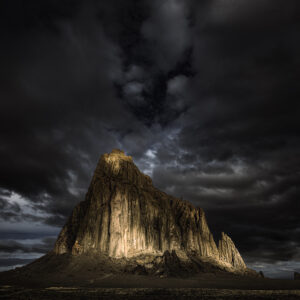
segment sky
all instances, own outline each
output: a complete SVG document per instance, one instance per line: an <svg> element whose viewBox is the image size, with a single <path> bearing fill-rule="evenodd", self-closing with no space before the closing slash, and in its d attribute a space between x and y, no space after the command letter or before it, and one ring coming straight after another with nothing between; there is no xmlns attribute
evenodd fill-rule
<svg viewBox="0 0 300 300"><path fill-rule="evenodd" d="M44 254L51 249L60 230L76 203L83 200L100 155L118 147L133 157L140 170L151 176L156 187L170 194L190 201L205 210L209 225L217 240L222 230L231 237L248 265L270 277L292 278L294 270L300 272L300 138L300 34L300 0L111 0L107 1L77 0L11 0L0 2L0 267L0 271L23 265Z"/></svg>

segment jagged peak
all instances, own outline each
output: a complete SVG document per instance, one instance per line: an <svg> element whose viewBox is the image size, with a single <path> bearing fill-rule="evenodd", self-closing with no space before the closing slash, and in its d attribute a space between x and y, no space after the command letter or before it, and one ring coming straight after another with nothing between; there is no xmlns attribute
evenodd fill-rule
<svg viewBox="0 0 300 300"><path fill-rule="evenodd" d="M225 245L227 245L234 246L235 249L235 246L231 238L224 232L221 232L221 237L219 241L219 245L218 246L219 250Z"/></svg>
<svg viewBox="0 0 300 300"><path fill-rule="evenodd" d="M105 159L107 159L108 162L111 161L121 160L133 162L132 158L131 156L127 156L124 151L123 151L119 149L114 149L110 152L112 153L107 153L103 155Z"/></svg>
<svg viewBox="0 0 300 300"><path fill-rule="evenodd" d="M221 234L221 238L219 241L218 249L220 257L220 259L230 263L233 266L237 268L246 268L246 266L239 252L231 238L225 233L223 231Z"/></svg>
<svg viewBox="0 0 300 300"><path fill-rule="evenodd" d="M113 149L112 148L111 154L116 154L125 155L125 152L124 151L117 148Z"/></svg>
<svg viewBox="0 0 300 300"><path fill-rule="evenodd" d="M221 232L221 240L228 240L232 241L230 237L224 232Z"/></svg>
<svg viewBox="0 0 300 300"><path fill-rule="evenodd" d="M125 154L125 152L119 149L113 149L110 153L106 153L101 156L95 171L95 177L104 176L125 182L134 184L143 187L147 187L152 186L152 182L151 178L147 175L143 174L137 167L134 163L132 157Z"/></svg>

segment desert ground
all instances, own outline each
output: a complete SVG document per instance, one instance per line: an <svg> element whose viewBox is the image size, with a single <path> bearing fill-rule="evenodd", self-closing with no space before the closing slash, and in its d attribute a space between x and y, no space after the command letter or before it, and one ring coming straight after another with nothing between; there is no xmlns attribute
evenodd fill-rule
<svg viewBox="0 0 300 300"><path fill-rule="evenodd" d="M258 278L253 278L241 277L223 274L204 274L189 278L162 278L139 275L123 275L107 274L96 277L89 277L85 274L68 278L58 275L56 279L52 278L47 282L46 277L39 280L35 277L20 278L8 276L6 281L4 275L10 272L3 272L0 277L0 299L112 299L287 299L300 299L300 281L292 280L281 280Z"/></svg>
<svg viewBox="0 0 300 300"><path fill-rule="evenodd" d="M287 299L300 299L300 280L281 280L258 277L243 276L223 271L203 262L203 271L196 274L191 273L184 275L181 269L176 269L172 272L156 275L143 274L143 269L128 269L128 263L125 269L114 262L109 264L110 260L96 256L87 256L83 255L79 257L47 255L26 266L13 270L0 273L0 299L29 299L33 300L48 299Z"/></svg>
<svg viewBox="0 0 300 300"><path fill-rule="evenodd" d="M66 288L62 287L51 287L43 289L34 289L16 288L5 286L0 288L0 299L83 299L284 299L289 300L296 299L300 299L300 290L251 290L229 289L218 289L196 288L86 288L70 287Z"/></svg>

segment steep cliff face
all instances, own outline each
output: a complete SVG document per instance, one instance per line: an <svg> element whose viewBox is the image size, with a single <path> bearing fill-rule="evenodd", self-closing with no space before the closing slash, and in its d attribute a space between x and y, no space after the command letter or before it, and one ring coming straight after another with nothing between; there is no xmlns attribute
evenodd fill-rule
<svg viewBox="0 0 300 300"><path fill-rule="evenodd" d="M209 257L220 263L224 263L234 268L242 269L246 267L238 251L229 237L223 233L218 248L208 227L203 209L195 207L189 203L163 193L154 187L150 177L140 172L133 162L132 158L119 150L114 150L109 154L102 155L97 166L87 194L85 200L76 206L66 224L63 228L56 242L54 250L56 254L70 253L77 255L89 252L102 253L114 258L127 258L145 255L161 256L166 252L175 253L184 260L192 255L200 257Z"/></svg>
<svg viewBox="0 0 300 300"><path fill-rule="evenodd" d="M230 263L233 267L238 268L246 268L246 266L239 252L235 246L233 242L229 236L222 232L222 235L220 240L218 249L219 251L219 257L221 261L224 261Z"/></svg>

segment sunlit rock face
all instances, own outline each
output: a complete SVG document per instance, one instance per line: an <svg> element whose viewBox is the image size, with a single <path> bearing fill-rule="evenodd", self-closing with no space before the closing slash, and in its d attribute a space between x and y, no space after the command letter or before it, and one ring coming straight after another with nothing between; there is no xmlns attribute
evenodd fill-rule
<svg viewBox="0 0 300 300"><path fill-rule="evenodd" d="M246 268L246 266L241 256L230 237L224 233L222 231L222 235L221 238L219 242L219 248L218 246L220 260L223 261L230 263L233 267L238 268Z"/></svg>
<svg viewBox="0 0 300 300"><path fill-rule="evenodd" d="M202 257L208 257L233 268L247 268L234 244L227 235L222 234L218 249L208 227L204 213L201 208L196 208L191 204L161 192L153 186L151 178L138 170L130 156L126 156L123 151L114 150L109 154L105 154L101 156L95 171L85 200L75 207L68 221L62 230L56 242L54 250L56 254L70 253L77 255L91 251L105 254L113 258L136 257L142 254L147 255L162 256L166 251L175 252L182 259L195 255Z"/></svg>

